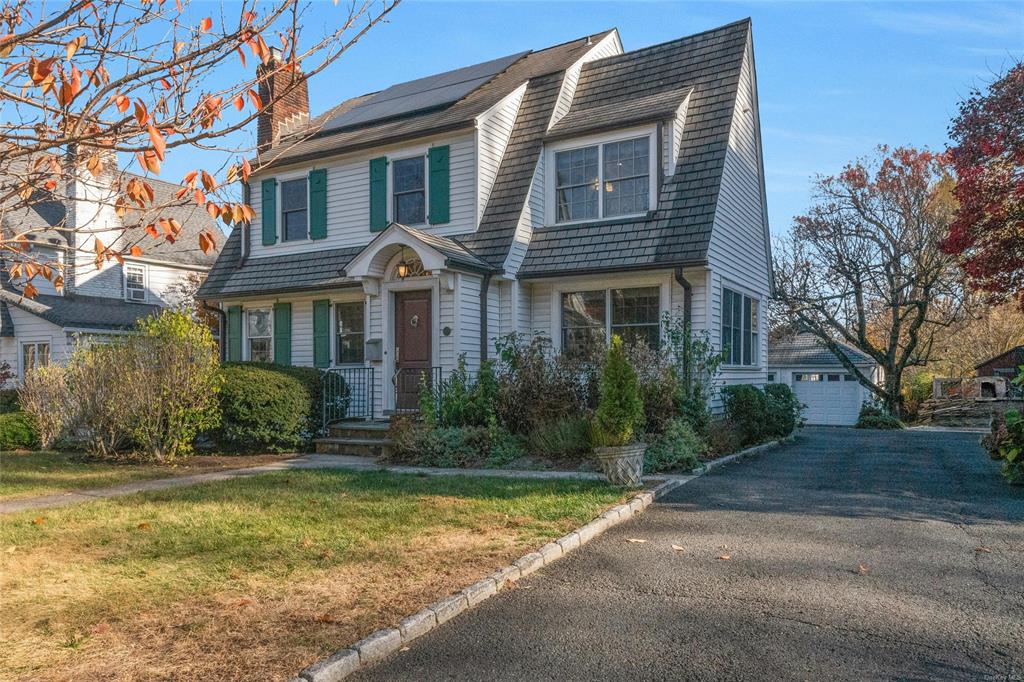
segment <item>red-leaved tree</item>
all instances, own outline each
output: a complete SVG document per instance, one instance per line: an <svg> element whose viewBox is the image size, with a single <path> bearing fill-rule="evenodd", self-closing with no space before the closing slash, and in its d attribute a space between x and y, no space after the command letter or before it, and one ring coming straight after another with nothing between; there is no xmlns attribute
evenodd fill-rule
<svg viewBox="0 0 1024 682"><path fill-rule="evenodd" d="M30 297L34 294L33 278L43 277L63 287L65 266L83 259L97 265L129 255L142 256L145 244L181 238L182 227L168 209L186 204L199 207L228 226L247 223L253 215L237 190L237 181L247 181L256 147L239 136L250 122L342 56L358 39L387 16L399 0L355 0L340 7L297 0L245 0L233 5L181 0L77 0L43 4L21 0L0 0L0 227L0 264ZM192 166L182 177L161 178L177 187L170 192L153 182L170 156L187 159L198 151L220 151L211 167ZM60 241L51 235L62 232L73 253L61 260L50 258L51 250L35 249L43 232L48 245ZM214 247L218 237L208 227L192 237L204 252ZM38 215L59 215L65 206L75 225L35 220ZM79 200L88 197L88 211Z"/></svg>
<svg viewBox="0 0 1024 682"><path fill-rule="evenodd" d="M975 90L967 100L961 103L959 115L952 123L950 135L955 144L948 152L957 177L956 194L959 208L948 237L942 244L944 251L957 255L972 287L989 294L995 303L1014 296L1024 310L1024 63L1018 63L1003 76L991 84L986 92Z"/></svg>

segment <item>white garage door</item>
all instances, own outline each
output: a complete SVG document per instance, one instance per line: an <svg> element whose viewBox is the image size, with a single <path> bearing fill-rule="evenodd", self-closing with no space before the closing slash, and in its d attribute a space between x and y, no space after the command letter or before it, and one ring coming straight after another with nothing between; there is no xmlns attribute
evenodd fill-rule
<svg viewBox="0 0 1024 682"><path fill-rule="evenodd" d="M852 425L856 423L861 405L861 387L854 376L844 373L794 373L793 378L794 393L801 403L807 405L804 415L808 424L831 425Z"/></svg>

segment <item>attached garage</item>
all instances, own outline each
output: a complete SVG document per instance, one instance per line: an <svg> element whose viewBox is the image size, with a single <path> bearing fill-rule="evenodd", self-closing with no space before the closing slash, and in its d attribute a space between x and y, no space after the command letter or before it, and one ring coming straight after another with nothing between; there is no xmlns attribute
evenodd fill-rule
<svg viewBox="0 0 1024 682"><path fill-rule="evenodd" d="M768 360L768 378L770 382L785 383L792 388L796 396L806 407L804 415L808 424L817 425L850 426L856 423L861 405L871 399L871 392L859 382L830 350L811 334L802 333L782 342L769 345ZM877 365L857 349L842 344L843 350L847 357L863 373L877 382L881 377Z"/></svg>

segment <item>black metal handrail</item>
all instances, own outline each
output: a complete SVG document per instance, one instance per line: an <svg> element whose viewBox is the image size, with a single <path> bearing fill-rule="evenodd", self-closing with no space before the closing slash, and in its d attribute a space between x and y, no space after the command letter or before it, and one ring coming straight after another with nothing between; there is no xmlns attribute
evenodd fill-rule
<svg viewBox="0 0 1024 682"><path fill-rule="evenodd" d="M403 393L412 393L419 396L425 381L431 390L440 384L442 376L442 368L438 366L419 368L401 368L396 370L393 377L393 381L395 393L395 413L411 413L419 411L419 399L412 407L399 407L399 395Z"/></svg>
<svg viewBox="0 0 1024 682"><path fill-rule="evenodd" d="M322 423L325 430L330 423L346 419L361 419L370 420L374 419L375 399L375 367L355 367L353 368L331 368L323 370L321 377L322 399Z"/></svg>

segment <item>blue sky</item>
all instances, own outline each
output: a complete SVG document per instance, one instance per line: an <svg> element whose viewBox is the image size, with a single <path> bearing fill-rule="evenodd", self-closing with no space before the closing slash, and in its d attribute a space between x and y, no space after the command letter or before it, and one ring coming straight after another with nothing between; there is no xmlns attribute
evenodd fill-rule
<svg viewBox="0 0 1024 682"><path fill-rule="evenodd" d="M662 42L751 16L753 20L770 221L773 233L785 233L793 217L807 209L812 175L837 171L848 161L870 152L878 144L910 144L940 149L947 143L947 127L959 101L973 86L987 83L1024 55L1024 3L934 3L770 2L744 3L588 2L432 2L408 0L394 11L389 22L373 30L338 62L311 82L311 107L315 114L343 99L398 82L524 50L540 48L616 26L627 50ZM343 15L343 6L318 1L311 16L326 22ZM324 28L309 20L304 30L315 34Z"/></svg>

